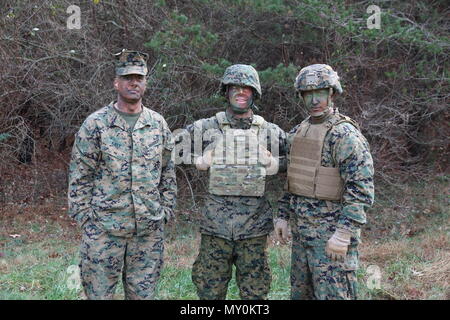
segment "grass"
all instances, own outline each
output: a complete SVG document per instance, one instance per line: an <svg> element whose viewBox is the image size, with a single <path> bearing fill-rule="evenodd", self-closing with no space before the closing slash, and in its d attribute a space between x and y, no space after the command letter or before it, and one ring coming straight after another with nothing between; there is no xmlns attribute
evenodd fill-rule
<svg viewBox="0 0 450 320"><path fill-rule="evenodd" d="M446 300L450 299L450 230L448 206L448 178L441 183L419 185L407 190L412 196L408 202L404 197L396 202L389 197L379 197L377 204L368 214L369 222L363 233L364 242L360 249L361 256L358 276L361 299L431 299ZM83 299L79 290L68 288L68 279L74 275L67 273L68 267L78 264L78 249L80 237L76 225L66 217L64 206L56 207L49 202L39 206L29 207L9 205L0 209L0 300L20 299L69 300ZM197 299L194 286L191 280L191 268L197 254L200 239L194 223L180 216L176 226L173 223L167 231L164 266L155 299ZM286 246L278 246L271 242L269 246L269 260L272 273L272 282L269 299L289 299L290 248ZM234 276L230 283L227 299L240 299ZM380 270L380 288L370 287L371 280L375 278L374 267ZM123 289L119 282L115 299L123 299Z"/></svg>
<svg viewBox="0 0 450 320"><path fill-rule="evenodd" d="M48 300L63 299L78 299L78 292L67 288L66 282L69 275L66 272L67 267L77 263L76 259L76 248L70 243L62 241L49 240L44 242L29 244L14 240L8 243L4 255L0 261L0 299L44 299Z"/></svg>
<svg viewBox="0 0 450 320"><path fill-rule="evenodd" d="M30 236L22 229L21 236L15 239L5 234L0 238L2 245L2 256L0 260L0 300L41 300L74 300L83 298L79 290L69 288L68 281L73 274L68 272L70 266L78 265L78 242L74 239L70 241L53 239L30 239L36 229L36 224L32 223L29 227ZM197 299L195 288L191 280L191 267L197 254L199 242L199 235L189 226L184 228L186 232L175 239L167 239L165 251L165 262L155 299L167 300L176 299ZM274 299L287 299L289 294L289 266L285 264L289 259L289 251L287 247L281 248L270 247L269 252L270 262L273 273L272 289L269 298ZM230 284L227 299L239 299L239 293L234 276ZM124 296L122 285L119 281L115 297L121 300ZM54 232L65 233L62 225L51 228Z"/></svg>

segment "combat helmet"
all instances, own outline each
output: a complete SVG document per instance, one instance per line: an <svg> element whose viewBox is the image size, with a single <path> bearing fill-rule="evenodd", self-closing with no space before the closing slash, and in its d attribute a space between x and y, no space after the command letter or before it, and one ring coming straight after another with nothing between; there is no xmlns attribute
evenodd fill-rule
<svg viewBox="0 0 450 320"><path fill-rule="evenodd" d="M339 81L339 77L337 73L328 65L324 64L315 64L308 66L301 69L295 80L295 90L299 93L303 91L307 91L321 89L332 88L334 92L341 94L343 90Z"/></svg>
<svg viewBox="0 0 450 320"><path fill-rule="evenodd" d="M231 66L226 69L222 78L220 86L220 91L222 95L226 94L227 85L231 85L248 86L253 88L255 93L255 98L260 99L262 94L259 78L257 71L250 65L236 64Z"/></svg>

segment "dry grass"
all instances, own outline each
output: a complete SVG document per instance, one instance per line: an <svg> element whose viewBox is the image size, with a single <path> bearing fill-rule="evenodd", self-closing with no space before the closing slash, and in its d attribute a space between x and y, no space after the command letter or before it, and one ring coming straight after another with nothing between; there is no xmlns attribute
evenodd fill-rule
<svg viewBox="0 0 450 320"><path fill-rule="evenodd" d="M367 268L370 265L376 265L380 267L382 275L381 282L381 290L376 295L381 298L392 299L448 299L450 294L450 240L448 231L442 226L413 238L406 237L399 240L387 240L381 243L372 242L363 244L361 248L361 263L363 268Z"/></svg>
<svg viewBox="0 0 450 320"><path fill-rule="evenodd" d="M166 265L170 265L176 268L191 268L194 262L199 249L200 239L200 235L196 233L189 236L184 236L181 238L166 242L165 247L165 251L164 260Z"/></svg>
<svg viewBox="0 0 450 320"><path fill-rule="evenodd" d="M398 201L393 197L383 203L379 197L377 207L368 214L370 230L364 230L363 238L364 242L361 246L361 269L363 273L371 265L379 266L382 273L381 284L382 290L376 291L365 289L365 299L450 299L450 250L448 204L449 189L446 181L436 181L417 188L406 186L404 191L415 196L403 197ZM72 263L77 253L80 236L78 227L67 215L66 200L57 189L56 183L34 193L39 196L37 201L13 201L0 207L0 275L15 274L0 281L0 287L15 288L15 293L6 298L29 297L21 295L28 292L44 299L69 299L77 297L60 288L56 288L50 278L41 281L42 276L54 272L55 264ZM178 213L179 222L172 222L167 230L167 240L165 244L165 285L166 291L161 292L160 299L170 299L177 297L195 298L190 277L190 270L198 252L200 237L195 230L195 213L189 213L185 210ZM274 265L274 283L280 279L274 298L284 299L287 295L283 290L288 288L289 250L279 246L273 241L268 245ZM63 173L65 164L55 158L50 162L58 162L60 166L48 164L38 171L32 166L25 166L20 174L15 175L11 172L9 177L16 180L7 189L12 195L19 185L22 193L26 194L38 189L35 184L27 184L26 179L33 179L56 168ZM36 275L34 282L30 280L29 270L35 270ZM62 266L58 276L65 276L65 270ZM368 275L363 274L362 284Z"/></svg>

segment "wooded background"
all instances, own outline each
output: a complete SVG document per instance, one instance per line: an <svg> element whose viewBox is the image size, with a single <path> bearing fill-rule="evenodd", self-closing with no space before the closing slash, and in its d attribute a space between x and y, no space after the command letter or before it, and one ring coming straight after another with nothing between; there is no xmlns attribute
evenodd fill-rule
<svg viewBox="0 0 450 320"><path fill-rule="evenodd" d="M227 66L238 63L252 64L259 72L263 91L259 115L288 131L306 116L294 93L293 81L301 68L314 63L330 64L341 77L344 93L335 100L340 111L356 120L370 143L376 170L376 183L400 185L414 179L424 179L437 175L448 175L449 143L449 13L448 1L367 1L269 0L117 1L105 0L83 1L47 0L40 1L0 0L0 145L1 201L36 201L44 193L64 193L66 189L66 170L73 137L83 120L91 113L112 101L116 96L112 84L114 73L113 54L124 48L139 50L150 53L149 66L151 72L144 104L163 115L172 130L183 127L197 119L211 116L224 108L224 101L217 93L221 76ZM366 11L370 5L378 5L382 11L380 29L369 29L366 22L372 14ZM71 15L66 9L72 4L80 7L81 29L67 29L67 21ZM192 191L185 183L195 175L180 168L180 191ZM17 185L35 184L32 192ZM13 185L19 175L25 180Z"/></svg>

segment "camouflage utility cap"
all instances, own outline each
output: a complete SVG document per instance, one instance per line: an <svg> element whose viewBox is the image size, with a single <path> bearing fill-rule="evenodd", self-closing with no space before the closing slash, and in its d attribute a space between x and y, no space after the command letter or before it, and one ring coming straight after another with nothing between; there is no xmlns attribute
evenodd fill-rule
<svg viewBox="0 0 450 320"><path fill-rule="evenodd" d="M313 64L302 69L297 76L295 82L295 88L297 92L302 91L307 91L320 89L333 88L335 93L336 92L340 94L344 91L343 90L339 81L339 77L337 73L328 65L324 64Z"/></svg>
<svg viewBox="0 0 450 320"><path fill-rule="evenodd" d="M225 95L227 85L231 85L246 86L252 87L256 92L256 98L261 98L262 93L258 74L256 70L252 66L248 65L241 64L237 64L229 67L225 70L220 86L220 90L223 95Z"/></svg>
<svg viewBox="0 0 450 320"><path fill-rule="evenodd" d="M148 54L141 52L124 49L115 55L116 59L117 59L116 64L116 69L115 67L116 75L120 76L132 74L147 75L148 71L147 64Z"/></svg>

